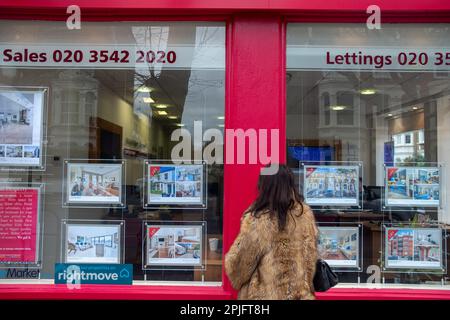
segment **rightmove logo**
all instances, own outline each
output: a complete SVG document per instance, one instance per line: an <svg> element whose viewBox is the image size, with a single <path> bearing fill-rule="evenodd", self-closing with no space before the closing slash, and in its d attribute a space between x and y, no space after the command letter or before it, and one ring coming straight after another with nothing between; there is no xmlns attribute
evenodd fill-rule
<svg viewBox="0 0 450 320"><path fill-rule="evenodd" d="M55 284L66 284L69 289L79 289L82 284L132 284L133 272L133 266L130 264L55 264Z"/></svg>

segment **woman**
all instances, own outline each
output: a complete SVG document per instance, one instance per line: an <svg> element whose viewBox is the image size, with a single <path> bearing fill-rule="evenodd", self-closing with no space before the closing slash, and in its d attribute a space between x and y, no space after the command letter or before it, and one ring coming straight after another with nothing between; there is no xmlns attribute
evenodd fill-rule
<svg viewBox="0 0 450 320"><path fill-rule="evenodd" d="M312 211L303 201L295 186L293 172L283 164L276 175L260 175L258 186L259 195L253 204L245 211L241 221L241 227L240 232L230 249L225 258L225 269L232 286L239 291L238 299L315 299L313 281L317 257L317 237L318 233Z"/></svg>

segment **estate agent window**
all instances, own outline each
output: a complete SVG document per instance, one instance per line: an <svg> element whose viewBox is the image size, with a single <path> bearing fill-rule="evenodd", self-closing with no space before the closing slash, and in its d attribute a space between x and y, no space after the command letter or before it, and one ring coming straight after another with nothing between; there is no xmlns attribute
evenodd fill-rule
<svg viewBox="0 0 450 320"><path fill-rule="evenodd" d="M379 268L384 283L439 284L448 276L446 254L446 232L450 223L449 200L446 183L449 179L450 150L448 146L450 113L450 58L443 48L450 46L449 26L444 24L383 24L382 30L368 30L364 24L324 24L290 23L287 28L287 163L297 172L299 184L307 202L313 209L320 227L319 253L339 274L341 282L366 282L373 271L367 273L368 267Z"/></svg>
<svg viewBox="0 0 450 320"><path fill-rule="evenodd" d="M63 22L2 20L0 24L0 162L0 265L4 268L38 268L42 279L53 279L55 263L125 263L133 265L134 280L157 281L222 282L222 248L223 166L194 158L194 149L204 147L189 145L193 150L184 163L173 163L172 150L179 142L172 133L182 129L193 132L194 121L203 130L214 129L222 132L224 122L225 24L205 22L84 22L81 30L69 31Z"/></svg>

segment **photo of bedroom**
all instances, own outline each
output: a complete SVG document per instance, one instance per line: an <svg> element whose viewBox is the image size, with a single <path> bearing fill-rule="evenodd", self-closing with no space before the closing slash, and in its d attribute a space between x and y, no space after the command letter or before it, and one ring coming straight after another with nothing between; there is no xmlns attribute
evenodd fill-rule
<svg viewBox="0 0 450 320"><path fill-rule="evenodd" d="M69 163L67 172L68 176L68 184L67 188L68 196L68 203L100 203L117 204L121 203L122 165L120 164L97 164L75 163Z"/></svg>
<svg viewBox="0 0 450 320"><path fill-rule="evenodd" d="M120 225L100 225L78 224L68 224L66 234L66 263L120 263Z"/></svg>
<svg viewBox="0 0 450 320"><path fill-rule="evenodd" d="M147 265L152 266L156 265L161 266L196 266L201 265L202 257L202 226L147 226Z"/></svg>

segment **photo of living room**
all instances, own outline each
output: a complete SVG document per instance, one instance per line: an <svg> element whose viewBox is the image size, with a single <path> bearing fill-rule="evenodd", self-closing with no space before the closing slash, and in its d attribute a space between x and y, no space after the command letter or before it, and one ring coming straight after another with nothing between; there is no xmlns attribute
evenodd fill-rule
<svg viewBox="0 0 450 320"><path fill-rule="evenodd" d="M17 166L36 165L40 164L40 152L42 140L42 127L41 120L43 111L44 91L40 88L33 89L29 88L0 87L0 140L1 148L0 152L1 164Z"/></svg>
<svg viewBox="0 0 450 320"><path fill-rule="evenodd" d="M69 163L68 166L68 203L111 203L109 204L121 203L122 166L119 164L89 164Z"/></svg>
<svg viewBox="0 0 450 320"><path fill-rule="evenodd" d="M331 267L354 268L359 266L359 231L357 227L319 227L319 237L318 244L319 256L327 262Z"/></svg>
<svg viewBox="0 0 450 320"><path fill-rule="evenodd" d="M438 206L440 197L440 172L438 168L426 168L404 167L391 167L386 170L387 195L386 198L387 205L411 205Z"/></svg>
<svg viewBox="0 0 450 320"><path fill-rule="evenodd" d="M105 225L73 224L68 224L66 234L66 263L120 263L120 225Z"/></svg>
<svg viewBox="0 0 450 320"><path fill-rule="evenodd" d="M181 266L196 266L201 265L202 257L202 226L147 226L147 265L150 266L154 265Z"/></svg>

